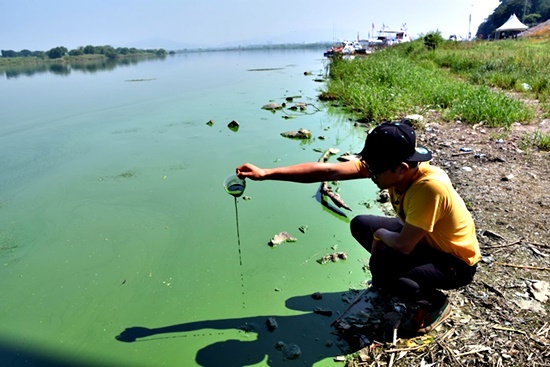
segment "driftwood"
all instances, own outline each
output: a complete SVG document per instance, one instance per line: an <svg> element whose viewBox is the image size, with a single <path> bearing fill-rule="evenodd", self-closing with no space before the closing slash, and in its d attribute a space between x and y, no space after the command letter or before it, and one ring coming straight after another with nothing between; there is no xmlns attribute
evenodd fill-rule
<svg viewBox="0 0 550 367"><path fill-rule="evenodd" d="M321 185L320 190L322 195L328 196L335 205L340 208L343 208L350 211L353 210L341 199L340 195L332 191L327 182L323 182Z"/></svg>
<svg viewBox="0 0 550 367"><path fill-rule="evenodd" d="M326 196L330 198L333 203L339 208L342 208L351 211L352 209L341 199L340 195L336 193L329 187L328 182L324 181L326 182L322 182L319 190L322 196ZM329 160L330 156L338 153L339 151L336 149L327 149L322 155L319 160L319 162L325 163Z"/></svg>
<svg viewBox="0 0 550 367"><path fill-rule="evenodd" d="M321 157L320 157L318 161L322 163L326 163L329 160L330 156L338 153L338 150L336 149L328 149L324 151Z"/></svg>

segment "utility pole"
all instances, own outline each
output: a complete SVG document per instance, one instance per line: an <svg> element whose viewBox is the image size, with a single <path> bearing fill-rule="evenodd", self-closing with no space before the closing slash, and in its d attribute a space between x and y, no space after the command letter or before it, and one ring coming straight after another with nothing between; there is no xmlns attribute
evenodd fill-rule
<svg viewBox="0 0 550 367"><path fill-rule="evenodd" d="M471 27L472 13L472 9L474 5L475 4L471 4L470 9L469 19L468 34L468 41L472 40L471 39Z"/></svg>
<svg viewBox="0 0 550 367"><path fill-rule="evenodd" d="M470 42L471 38L471 13L469 16L469 22L468 35L468 39Z"/></svg>

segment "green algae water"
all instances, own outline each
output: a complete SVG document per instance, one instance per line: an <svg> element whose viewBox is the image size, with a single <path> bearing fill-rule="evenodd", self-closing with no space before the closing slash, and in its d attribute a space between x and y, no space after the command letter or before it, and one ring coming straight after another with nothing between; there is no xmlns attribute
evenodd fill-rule
<svg viewBox="0 0 550 367"><path fill-rule="evenodd" d="M316 98L322 85L317 80L326 72L321 50L190 53L102 70L91 69L0 74L0 291L0 362L1 366L336 366L332 357L343 354L329 324L347 306L342 300L349 289L361 289L369 276L363 269L369 257L349 234L349 220L355 215L374 211L375 187L369 180L339 183L339 193L354 212L338 213L321 205L318 195L319 185L278 182L247 182L246 193L250 200L234 201L219 183L239 165L247 161L264 167L317 160L328 147L357 153L363 146L365 131L354 126L346 117L328 113ZM308 103L306 114L290 110L270 112L260 108L266 103L286 101L291 96L294 101ZM279 133L302 128L311 130L315 138L304 142L283 138ZM272 236L285 230L298 239L273 248L267 245ZM348 260L321 265L316 260L335 251L347 252ZM275 347L278 342L299 346L301 353L295 360ZM312 313L315 307L334 310L333 318ZM266 321L274 317L278 328L269 330ZM240 122L238 131L227 128L232 120ZM313 300L311 293L322 292L323 300ZM235 234L236 214L240 233Z"/></svg>

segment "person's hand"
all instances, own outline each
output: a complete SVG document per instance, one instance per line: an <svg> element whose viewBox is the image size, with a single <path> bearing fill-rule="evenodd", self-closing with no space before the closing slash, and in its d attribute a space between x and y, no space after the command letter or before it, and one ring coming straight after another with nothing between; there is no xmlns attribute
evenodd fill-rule
<svg viewBox="0 0 550 367"><path fill-rule="evenodd" d="M376 232L373 236L373 240L371 250L371 254L373 254L378 251L388 246L380 239L379 235L376 234Z"/></svg>
<svg viewBox="0 0 550 367"><path fill-rule="evenodd" d="M264 170L260 168L249 163L246 163L236 168L236 173L238 177L242 179L247 178L249 178L253 180L261 180L265 175L265 174Z"/></svg>
<svg viewBox="0 0 550 367"><path fill-rule="evenodd" d="M387 247L382 241L378 240L373 240L373 241L371 249L371 254L375 254L374 253L379 251L384 248Z"/></svg>

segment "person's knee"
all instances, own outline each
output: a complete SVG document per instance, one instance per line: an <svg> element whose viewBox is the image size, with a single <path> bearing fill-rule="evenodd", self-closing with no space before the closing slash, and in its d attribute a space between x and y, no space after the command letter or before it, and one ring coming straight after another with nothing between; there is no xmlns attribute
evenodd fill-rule
<svg viewBox="0 0 550 367"><path fill-rule="evenodd" d="M366 234L372 236L373 230L370 224L372 215L358 215L353 218L350 223L350 229L352 234L355 238L362 237Z"/></svg>
<svg viewBox="0 0 550 367"><path fill-rule="evenodd" d="M373 235L373 231L368 224L368 220L366 215L360 215L353 218L350 223L350 230L352 235L359 244L369 252L371 251Z"/></svg>

